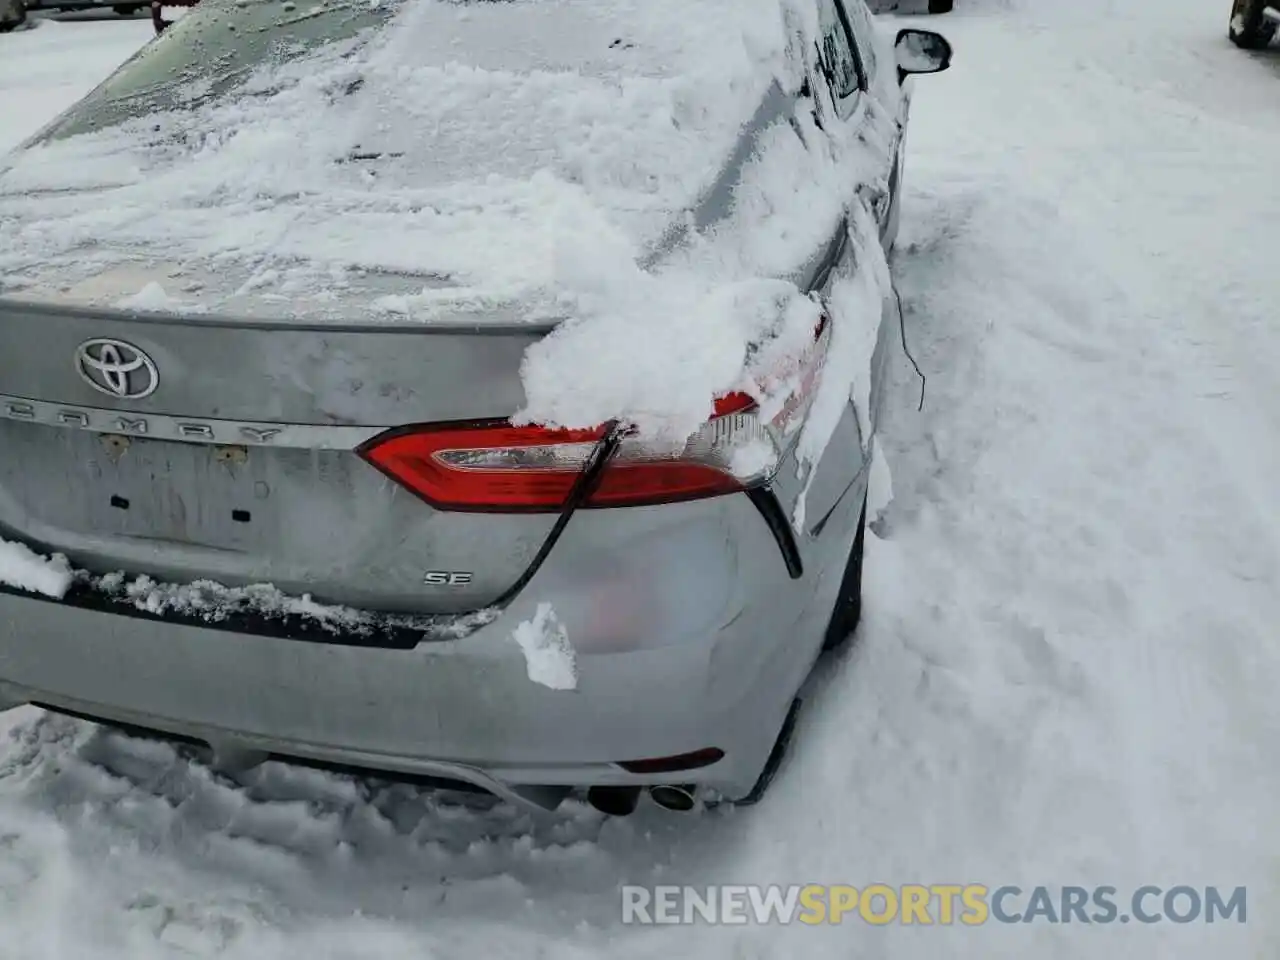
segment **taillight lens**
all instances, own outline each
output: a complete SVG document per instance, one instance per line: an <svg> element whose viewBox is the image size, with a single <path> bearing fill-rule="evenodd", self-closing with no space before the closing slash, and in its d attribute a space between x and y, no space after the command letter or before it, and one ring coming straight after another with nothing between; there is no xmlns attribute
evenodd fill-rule
<svg viewBox="0 0 1280 960"><path fill-rule="evenodd" d="M605 428L570 430L487 421L434 424L393 429L368 441L357 451L367 462L439 510L469 512L555 512L562 508L578 478L605 435ZM738 492L769 479L791 428L807 408L829 334L825 320L818 330L814 351L784 374L794 388L780 411L765 422L754 399L745 393L731 393L716 400L713 417L693 435L677 442L624 435L584 507L604 508L678 502Z"/></svg>

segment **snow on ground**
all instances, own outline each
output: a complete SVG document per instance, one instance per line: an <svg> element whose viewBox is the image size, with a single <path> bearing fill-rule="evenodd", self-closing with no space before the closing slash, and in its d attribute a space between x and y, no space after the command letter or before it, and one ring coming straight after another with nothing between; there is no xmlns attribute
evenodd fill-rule
<svg viewBox="0 0 1280 960"><path fill-rule="evenodd" d="M8 715L9 742L0 758L0 957L382 957L731 958L1274 957L1280 942L1274 911L1279 780L1280 524L1273 479L1280 474L1280 333L1274 323L1280 288L1272 251L1280 210L1272 169L1280 148L1280 52L1246 56L1224 41L1226 5L1195 0L961 0L957 14L935 20L958 50L953 72L917 84L902 242L894 266L908 312L911 347L929 379L924 412L906 364L883 441L894 493L867 544L865 620L856 647L820 673L790 759L761 807L681 818L645 807L632 819L607 822L579 807L555 821L418 790L270 765L238 785L163 747L25 710ZM1247 924L1064 926L621 928L618 884L625 883L899 883L1249 885ZM0 95L10 118L17 62L89 86L128 27L99 25L0 36Z"/></svg>

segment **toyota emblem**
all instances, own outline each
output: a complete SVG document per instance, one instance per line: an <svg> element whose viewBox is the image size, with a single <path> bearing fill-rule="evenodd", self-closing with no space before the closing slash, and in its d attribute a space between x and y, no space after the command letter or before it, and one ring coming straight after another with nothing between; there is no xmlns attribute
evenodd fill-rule
<svg viewBox="0 0 1280 960"><path fill-rule="evenodd" d="M98 338L86 341L77 348L75 356L76 369L82 379L99 392L122 399L140 399L149 396L159 387L159 377L156 365L146 353L131 344L115 339Z"/></svg>

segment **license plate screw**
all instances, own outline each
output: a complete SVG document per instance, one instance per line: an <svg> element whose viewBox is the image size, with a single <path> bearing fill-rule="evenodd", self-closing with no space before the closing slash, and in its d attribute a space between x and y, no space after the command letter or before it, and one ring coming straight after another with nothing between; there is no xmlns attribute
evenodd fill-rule
<svg viewBox="0 0 1280 960"><path fill-rule="evenodd" d="M101 434L99 440L111 462L117 462L122 457L129 447L131 442L129 437L115 434Z"/></svg>
<svg viewBox="0 0 1280 960"><path fill-rule="evenodd" d="M245 464L248 458L248 447L237 445L221 445L215 448L214 457L216 461L232 466L239 466Z"/></svg>

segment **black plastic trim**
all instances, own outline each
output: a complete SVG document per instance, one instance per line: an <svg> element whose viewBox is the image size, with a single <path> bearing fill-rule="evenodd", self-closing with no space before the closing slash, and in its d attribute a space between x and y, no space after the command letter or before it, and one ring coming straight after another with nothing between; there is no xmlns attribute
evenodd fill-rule
<svg viewBox="0 0 1280 960"><path fill-rule="evenodd" d="M390 616L370 613L367 627L363 629L336 629L324 626L313 618L286 614L275 616L252 611L231 612L216 620L172 610L157 614L139 608L128 598L112 595L83 582L76 582L61 599L0 585L0 593L76 609L129 617L139 620L193 627L201 629L335 645L388 649L412 649L422 642L431 642L432 622L442 626L465 619L472 614L420 618L422 626L410 626L393 622Z"/></svg>
<svg viewBox="0 0 1280 960"><path fill-rule="evenodd" d="M799 714L803 701L797 697L791 704L785 717L780 731L759 778L747 795L739 799L728 798L707 804L709 810L724 805L734 807L743 807L754 806L760 802L782 766L793 738Z"/></svg>
<svg viewBox="0 0 1280 960"><path fill-rule="evenodd" d="M770 487L756 487L747 489L746 495L757 508L778 544L791 579L800 579L803 574L803 564L793 529L781 503Z"/></svg>
<svg viewBox="0 0 1280 960"><path fill-rule="evenodd" d="M806 284L806 292L811 293L821 291L827 284L832 274L842 258L849 243L849 222L847 217L842 217L837 228L817 262Z"/></svg>

